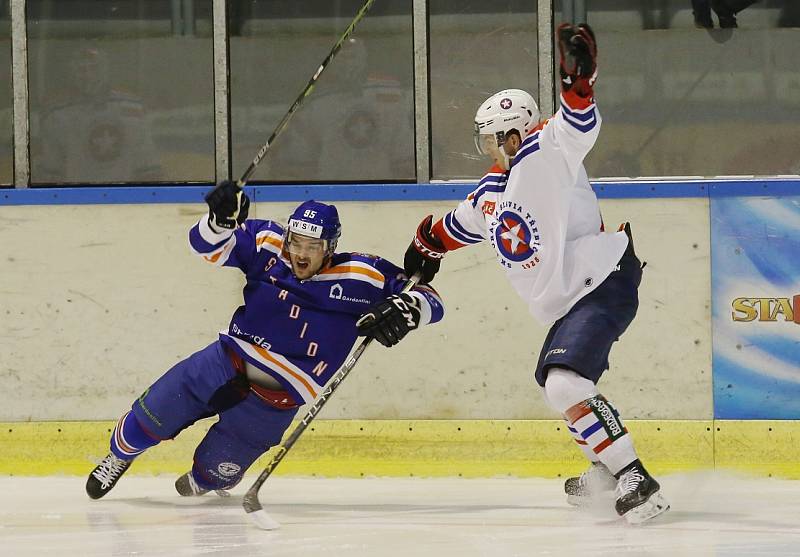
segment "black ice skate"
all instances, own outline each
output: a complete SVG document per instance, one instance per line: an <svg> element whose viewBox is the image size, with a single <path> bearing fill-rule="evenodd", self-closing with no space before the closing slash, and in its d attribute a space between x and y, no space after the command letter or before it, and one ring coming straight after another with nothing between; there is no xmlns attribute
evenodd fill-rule
<svg viewBox="0 0 800 557"><path fill-rule="evenodd" d="M608 493L613 492L617 484L617 480L603 463L594 463L578 477L571 477L566 480L564 486L564 490L567 496L567 502L572 505L579 506L586 505L595 497L604 493Z"/></svg>
<svg viewBox="0 0 800 557"><path fill-rule="evenodd" d="M109 453L91 473L87 480L86 487L86 491L90 498L94 499L98 499L102 497L112 489L120 478L130 466L132 460L124 460L117 457L113 453Z"/></svg>
<svg viewBox="0 0 800 557"><path fill-rule="evenodd" d="M639 524L657 516L669 510L669 504L659 491L661 486L655 479L651 477L638 460L621 471L616 488L617 499L615 506L617 513L622 516L631 524Z"/></svg>
<svg viewBox="0 0 800 557"><path fill-rule="evenodd" d="M191 470L178 478L175 482L176 491L182 496L186 497L197 496L201 496L209 492L209 490L203 488L198 485L194 479ZM215 490L215 493L221 497L230 497L230 492L223 490Z"/></svg>

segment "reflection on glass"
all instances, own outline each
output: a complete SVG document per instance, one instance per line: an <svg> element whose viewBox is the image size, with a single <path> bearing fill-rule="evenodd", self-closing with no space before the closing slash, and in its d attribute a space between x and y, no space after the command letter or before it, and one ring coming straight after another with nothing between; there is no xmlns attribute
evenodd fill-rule
<svg viewBox="0 0 800 557"><path fill-rule="evenodd" d="M529 0L505 0L494 2L471 0L430 0L429 32L430 36L430 76L431 142L433 179L479 178L489 169L485 158L477 153L473 144L473 125L475 113L480 104L494 93L503 89L517 88L529 91L536 99L538 90L537 4Z"/></svg>
<svg viewBox="0 0 800 557"><path fill-rule="evenodd" d="M0 130L3 130L0 134L0 186L12 184L13 180L13 129L12 98L13 100L11 77L11 47L10 34L11 28L9 6L7 2L0 1Z"/></svg>
<svg viewBox="0 0 800 557"><path fill-rule="evenodd" d="M211 1L152 2L140 0L118 0L105 2L30 0L28 6L31 131L31 181L38 184L185 181L214 181L214 136Z"/></svg>
<svg viewBox="0 0 800 557"><path fill-rule="evenodd" d="M795 59L800 46L800 2L725 2L743 9L735 12L735 28L717 1L710 4L710 14L697 11L700 3L689 0L666 0L658 2L595 0L587 3L587 19L598 34L599 76L595 91L604 122L602 134L585 163L591 177L762 175L800 174L800 93L800 72ZM565 0L557 1L554 20L557 24L574 6Z"/></svg>
<svg viewBox="0 0 800 557"><path fill-rule="evenodd" d="M376 3L328 67L255 172L254 180L269 182L414 181L415 175L412 34L411 2L400 0L385 0ZM231 94L234 175L240 175L269 136L360 8L361 0L332 3L324 0L305 2L300 10L297 2L287 0L264 3L236 0L231 3Z"/></svg>

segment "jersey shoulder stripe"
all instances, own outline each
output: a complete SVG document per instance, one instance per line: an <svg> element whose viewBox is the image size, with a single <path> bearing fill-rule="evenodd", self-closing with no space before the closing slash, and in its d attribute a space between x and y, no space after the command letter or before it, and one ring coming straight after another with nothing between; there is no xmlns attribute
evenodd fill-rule
<svg viewBox="0 0 800 557"><path fill-rule="evenodd" d="M538 140L538 132L531 142L526 145L523 142L523 148L520 149L515 156L511 164L512 169L522 161L526 157L540 150L540 144Z"/></svg>
<svg viewBox="0 0 800 557"><path fill-rule="evenodd" d="M355 259L350 259L338 263L322 271L313 277L312 280L325 281L348 279L356 280L369 283L377 288L383 288L385 281L385 276L373 265L369 263Z"/></svg>
<svg viewBox="0 0 800 557"><path fill-rule="evenodd" d="M507 180L507 174L504 173L499 175L491 175L487 174L479 183L479 187L468 197L473 207L477 207L477 204L481 197L487 193L493 192L496 193L500 193L505 192Z"/></svg>
<svg viewBox="0 0 800 557"><path fill-rule="evenodd" d="M275 253L280 254L283 247L283 235L269 229L258 232L256 235L256 250L259 251L265 249Z"/></svg>

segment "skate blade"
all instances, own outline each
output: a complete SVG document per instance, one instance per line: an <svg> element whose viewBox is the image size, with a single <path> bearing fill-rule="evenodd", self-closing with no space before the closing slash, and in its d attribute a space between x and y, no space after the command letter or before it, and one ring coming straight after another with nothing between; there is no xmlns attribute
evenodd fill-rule
<svg viewBox="0 0 800 557"><path fill-rule="evenodd" d="M566 498L568 504L577 507L581 507L586 506L589 502L588 497L584 496L576 495L572 495L568 494Z"/></svg>
<svg viewBox="0 0 800 557"><path fill-rule="evenodd" d="M263 530L274 530L280 528L280 524L269 516L262 508L253 512L247 514L248 517L254 525Z"/></svg>
<svg viewBox="0 0 800 557"><path fill-rule="evenodd" d="M623 515L626 520L629 524L640 524L662 514L670 509L670 506L666 499L657 491L644 503L630 510Z"/></svg>

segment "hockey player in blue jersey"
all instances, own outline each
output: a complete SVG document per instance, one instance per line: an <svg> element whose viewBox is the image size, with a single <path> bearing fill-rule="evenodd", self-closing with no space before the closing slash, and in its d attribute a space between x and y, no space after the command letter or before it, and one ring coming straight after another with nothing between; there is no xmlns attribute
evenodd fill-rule
<svg viewBox="0 0 800 557"><path fill-rule="evenodd" d="M120 418L110 438L110 452L89 475L85 491L94 500L109 492L139 454L165 439L171 439L198 420L218 414L219 418L195 450L193 466L174 483L179 495L201 495L211 490L221 493L237 485L250 465L271 447L279 443L301 404L311 402L343 363L359 335L369 336L390 347L419 326L441 320L444 313L440 298L432 288L418 285L406 293L401 293L407 281L402 269L377 256L335 252L341 228L336 207L309 200L295 208L286 227L269 220L246 220L250 200L236 184L227 181L221 183L205 197L210 210L188 233L191 250L211 265L236 267L245 274L244 303L235 310L227 329L219 334L219 339L172 367L142 394Z"/></svg>
<svg viewBox="0 0 800 557"><path fill-rule="evenodd" d="M567 501L577 505L602 491L616 491L615 510L633 524L658 516L669 508L657 481L647 472L615 407L598 392L597 383L607 368L611 346L624 332L637 313L641 265L635 254L629 224L612 233L604 231L597 200L582 163L599 134L601 119L594 100L593 85L596 78L596 44L590 26L562 24L557 31L561 59L561 107L552 118L540 124L537 105L529 94L517 89L500 91L481 105L475 117L476 145L481 153L492 156L495 164L473 193L435 224L430 215L423 220L405 256L406 273L421 272L427 282L435 276L445 252L488 240L510 282L538 321L550 327L534 373L548 405L563 416L568 429L592 465L582 476L566 480Z"/></svg>

